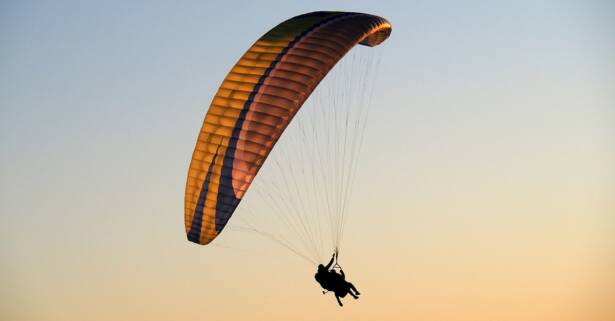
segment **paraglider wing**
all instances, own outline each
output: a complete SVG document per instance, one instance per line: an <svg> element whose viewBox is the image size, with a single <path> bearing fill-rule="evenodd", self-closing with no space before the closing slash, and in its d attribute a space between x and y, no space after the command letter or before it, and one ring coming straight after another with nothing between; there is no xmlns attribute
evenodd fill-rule
<svg viewBox="0 0 615 321"><path fill-rule="evenodd" d="M314 12L292 18L276 26L256 41L240 59L225 78L214 98L205 117L193 154L189 169L185 194L185 228L189 240L199 244L208 244L222 231L276 142L304 102L333 66L356 44L375 46L386 40L391 31L391 25L384 18L360 13L332 12Z"/></svg>

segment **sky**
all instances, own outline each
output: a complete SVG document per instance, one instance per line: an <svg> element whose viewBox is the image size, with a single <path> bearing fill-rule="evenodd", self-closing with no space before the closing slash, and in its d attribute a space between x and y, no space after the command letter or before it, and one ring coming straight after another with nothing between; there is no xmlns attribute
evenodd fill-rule
<svg viewBox="0 0 615 321"><path fill-rule="evenodd" d="M165 2L4 1L0 6L0 314L3 320L420 320L610 320L615 313L611 300L615 293L615 84L615 7L607 1L520 1L497 3L486 1L351 1ZM390 39L374 49L381 58L370 117L344 242L344 270L363 295L339 309L332 295L323 295L312 277L315 270L273 242L230 233L219 245L201 247L185 240L183 198L186 171L203 116L222 79L241 55L262 33L291 16L318 10L358 11L383 16L394 26Z"/></svg>

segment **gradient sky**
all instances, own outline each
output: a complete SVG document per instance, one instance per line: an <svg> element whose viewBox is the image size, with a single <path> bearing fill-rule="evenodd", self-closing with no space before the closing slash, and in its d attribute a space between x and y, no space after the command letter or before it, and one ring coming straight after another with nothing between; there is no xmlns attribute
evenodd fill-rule
<svg viewBox="0 0 615 321"><path fill-rule="evenodd" d="M615 279L615 7L607 1L512 1L506 4L486 1L355 1L161 2L4 1L0 6L0 314L2 320L266 320L612 320ZM225 74L254 40L283 19L315 10L359 11L384 16L394 25L391 38L379 48L382 61L358 181L351 220L345 233L344 268L364 295L340 309L331 295L323 296L313 278L314 270L275 244L262 241L247 248L243 237L227 237L224 246L201 247L186 241L183 224L183 191L191 152L207 106Z"/></svg>

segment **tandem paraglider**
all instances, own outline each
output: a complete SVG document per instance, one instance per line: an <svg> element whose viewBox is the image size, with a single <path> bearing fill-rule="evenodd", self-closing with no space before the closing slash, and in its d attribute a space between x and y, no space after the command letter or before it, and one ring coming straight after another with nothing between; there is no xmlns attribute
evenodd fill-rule
<svg viewBox="0 0 615 321"><path fill-rule="evenodd" d="M331 69L357 44L369 47L377 46L388 38L391 32L391 24L383 18L369 14L345 12L314 12L294 17L281 23L260 37L243 55L226 76L210 104L197 139L188 171L184 202L185 230L189 241L203 245L211 243L225 228L276 144L306 100ZM327 216L330 222L331 245L335 252L328 264L319 266L315 278L324 290L333 292L341 306L340 299L349 294L356 299L360 295L353 284L346 281L344 273L336 262L349 187L360 144L351 140L363 137L343 132L349 128L364 130L365 117L355 121L339 109L333 109L331 118L339 119L342 125L335 125L324 133L314 132L313 139L338 133L340 138L324 137L332 149L344 154L335 158L335 162L318 158L318 164L331 164L339 169L331 179L324 177L323 181L340 182L331 189L321 189L314 183L318 195L328 193L327 200L319 203L326 204ZM329 252L316 238L321 235L321 226L309 226L314 219L310 216L326 210L298 211L307 217L295 221L303 225L299 231L303 241L310 243L305 246L312 255L303 255L287 243L282 244L309 262L318 264L323 253ZM270 238L281 243L276 233L267 233ZM285 202L272 191L274 202ZM346 95L342 97L363 97L364 90L355 95ZM351 83L367 77L344 80ZM347 167L343 161L351 162Z"/></svg>

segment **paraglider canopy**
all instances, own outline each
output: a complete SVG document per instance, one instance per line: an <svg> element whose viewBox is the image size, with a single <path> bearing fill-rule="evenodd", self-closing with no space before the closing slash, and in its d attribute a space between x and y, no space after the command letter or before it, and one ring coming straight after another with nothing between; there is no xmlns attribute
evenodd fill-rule
<svg viewBox="0 0 615 321"><path fill-rule="evenodd" d="M188 240L200 244L208 244L223 230L275 144L305 101L330 69L356 44L375 46L387 39L391 32L391 24L383 18L369 14L342 12L313 12L289 19L270 30L253 44L229 72L212 101L199 134L189 168L185 194L185 228Z"/></svg>

